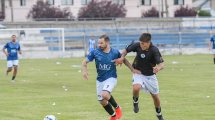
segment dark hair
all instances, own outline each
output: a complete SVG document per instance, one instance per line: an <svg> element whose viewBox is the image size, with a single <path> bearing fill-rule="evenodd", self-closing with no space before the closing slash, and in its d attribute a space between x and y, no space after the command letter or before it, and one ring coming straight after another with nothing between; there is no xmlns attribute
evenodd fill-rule
<svg viewBox="0 0 215 120"><path fill-rule="evenodd" d="M102 35L98 38L100 39L104 38L105 42L109 42L110 40L108 36L104 34L105 35Z"/></svg>
<svg viewBox="0 0 215 120"><path fill-rule="evenodd" d="M151 40L151 34L149 33L142 33L142 34L139 39L139 41L144 42L150 42Z"/></svg>
<svg viewBox="0 0 215 120"><path fill-rule="evenodd" d="M11 37L15 37L14 36L16 37L16 35L12 35Z"/></svg>

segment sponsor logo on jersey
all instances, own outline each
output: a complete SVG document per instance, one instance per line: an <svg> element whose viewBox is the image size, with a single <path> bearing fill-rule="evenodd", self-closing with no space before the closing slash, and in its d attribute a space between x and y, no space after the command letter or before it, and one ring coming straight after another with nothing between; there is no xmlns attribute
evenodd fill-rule
<svg viewBox="0 0 215 120"><path fill-rule="evenodd" d="M99 69L102 70L110 70L111 69L111 65L105 64L99 64Z"/></svg>
<svg viewBox="0 0 215 120"><path fill-rule="evenodd" d="M15 49L11 49L11 53L16 53L18 51Z"/></svg>

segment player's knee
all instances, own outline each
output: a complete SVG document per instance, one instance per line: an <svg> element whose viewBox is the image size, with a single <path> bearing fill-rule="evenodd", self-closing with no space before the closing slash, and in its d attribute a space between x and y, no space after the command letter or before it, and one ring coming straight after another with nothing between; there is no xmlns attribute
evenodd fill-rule
<svg viewBox="0 0 215 120"><path fill-rule="evenodd" d="M9 67L7 71L9 72L12 71L12 67Z"/></svg>
<svg viewBox="0 0 215 120"><path fill-rule="evenodd" d="M101 97L102 95L103 99L108 100L110 97L110 93L107 91L102 91Z"/></svg>
<svg viewBox="0 0 215 120"><path fill-rule="evenodd" d="M99 101L102 106L106 106L108 104L107 100L104 99Z"/></svg>
<svg viewBox="0 0 215 120"><path fill-rule="evenodd" d="M141 85L137 84L133 85L133 91L135 92L139 92L141 89Z"/></svg>
<svg viewBox="0 0 215 120"><path fill-rule="evenodd" d="M160 100L159 95L157 94L152 94L150 95L154 98L153 99L157 101Z"/></svg>
<svg viewBox="0 0 215 120"><path fill-rule="evenodd" d="M17 70L18 68L18 66L16 65L14 65L14 69Z"/></svg>

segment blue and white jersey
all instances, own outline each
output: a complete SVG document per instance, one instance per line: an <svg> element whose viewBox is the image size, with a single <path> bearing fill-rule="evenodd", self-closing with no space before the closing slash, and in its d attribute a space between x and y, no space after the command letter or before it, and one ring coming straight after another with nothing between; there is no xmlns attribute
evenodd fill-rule
<svg viewBox="0 0 215 120"><path fill-rule="evenodd" d="M7 49L8 55L7 59L8 61L11 60L18 60L18 51L20 51L21 50L20 45L19 43L15 42L16 43L10 42L8 42L4 47L4 49Z"/></svg>
<svg viewBox="0 0 215 120"><path fill-rule="evenodd" d="M113 62L113 60L121 57L121 55L119 51L115 49L111 48L109 53L106 53L101 50L101 49L98 48L94 50L89 53L86 59L89 62L94 60L95 58L95 62L98 76L97 75L97 80L100 82L102 82L109 78L114 77L112 78L117 78L117 74L115 62Z"/></svg>
<svg viewBox="0 0 215 120"><path fill-rule="evenodd" d="M212 49L215 49L215 36L213 36L210 41L212 42Z"/></svg>
<svg viewBox="0 0 215 120"><path fill-rule="evenodd" d="M95 40L89 39L89 44L88 42L89 46L89 52L93 51L95 48L94 47L96 43Z"/></svg>

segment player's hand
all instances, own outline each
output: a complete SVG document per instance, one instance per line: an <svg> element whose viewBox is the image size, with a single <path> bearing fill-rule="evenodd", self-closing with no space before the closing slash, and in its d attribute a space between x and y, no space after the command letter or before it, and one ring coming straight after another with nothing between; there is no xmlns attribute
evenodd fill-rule
<svg viewBox="0 0 215 120"><path fill-rule="evenodd" d="M115 62L115 65L122 65L123 61L123 58L117 58L119 59L114 59L113 62Z"/></svg>
<svg viewBox="0 0 215 120"><path fill-rule="evenodd" d="M83 75L84 80L88 80L88 72L87 71L83 71L82 77Z"/></svg>
<svg viewBox="0 0 215 120"><path fill-rule="evenodd" d="M8 57L9 55L6 51L5 55Z"/></svg>
<svg viewBox="0 0 215 120"><path fill-rule="evenodd" d="M153 73L155 73L155 74L159 72L160 69L157 67L153 67Z"/></svg>
<svg viewBox="0 0 215 120"><path fill-rule="evenodd" d="M132 73L133 72L135 74L141 74L141 71L137 70L138 69L133 69Z"/></svg>

